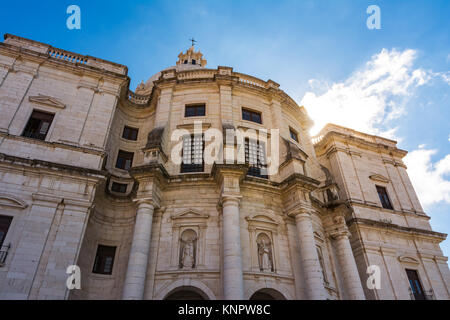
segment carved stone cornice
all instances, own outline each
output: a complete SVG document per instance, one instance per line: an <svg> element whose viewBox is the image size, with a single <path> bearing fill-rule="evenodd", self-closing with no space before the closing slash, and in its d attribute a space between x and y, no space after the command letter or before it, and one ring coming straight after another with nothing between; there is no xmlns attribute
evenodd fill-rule
<svg viewBox="0 0 450 320"><path fill-rule="evenodd" d="M98 170L75 166L58 163L49 162L37 159L28 159L15 156L12 156L0 153L0 163L9 163L15 165L20 165L34 168L38 168L55 169L80 175L90 176L94 179L104 179L108 175L107 172Z"/></svg>
<svg viewBox="0 0 450 320"><path fill-rule="evenodd" d="M292 186L297 185L302 187L310 191L312 191L316 189L320 184L321 183L317 180L302 174L298 173L295 173L289 176L280 183L282 189L286 189Z"/></svg>
<svg viewBox="0 0 450 320"><path fill-rule="evenodd" d="M366 226L371 227L375 227L383 229L391 229L389 230L410 234L416 236L421 236L430 238L435 241L440 242L444 241L447 237L447 234L437 232L428 230L402 226L391 223L383 222L369 219L361 218L354 218L348 221L349 228L353 224Z"/></svg>

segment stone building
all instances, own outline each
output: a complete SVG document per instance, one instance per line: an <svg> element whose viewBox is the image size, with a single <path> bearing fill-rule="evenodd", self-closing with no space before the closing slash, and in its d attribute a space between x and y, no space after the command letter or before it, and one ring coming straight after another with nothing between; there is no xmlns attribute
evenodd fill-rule
<svg viewBox="0 0 450 320"><path fill-rule="evenodd" d="M203 55L192 47L179 55L177 64L155 75L132 92L126 66L58 49L49 45L7 34L0 48L0 299L449 299L450 272L439 245L447 235L433 231L417 197L402 161L407 152L397 148L394 141L330 124L314 139L308 133L312 123L304 108L299 106L271 80L265 81L235 71L229 67L207 68ZM68 266L78 265L81 272L81 289L67 289ZM204 161L213 141L223 148L213 149L214 161ZM258 136L239 136L256 131Z"/></svg>

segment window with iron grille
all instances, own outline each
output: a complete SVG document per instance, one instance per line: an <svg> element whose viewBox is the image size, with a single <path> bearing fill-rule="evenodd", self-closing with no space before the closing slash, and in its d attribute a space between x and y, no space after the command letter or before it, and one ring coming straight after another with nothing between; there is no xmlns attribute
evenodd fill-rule
<svg viewBox="0 0 450 320"><path fill-rule="evenodd" d="M34 110L23 132L22 136L35 139L41 140L45 140L52 122L54 118L54 114Z"/></svg>
<svg viewBox="0 0 450 320"><path fill-rule="evenodd" d="M194 117L205 116L206 112L206 108L205 104L196 104L194 105L186 105L185 110L185 117Z"/></svg>
<svg viewBox="0 0 450 320"><path fill-rule="evenodd" d="M316 247L319 260L319 262L321 266L322 271L323 279L326 285L327 284L328 284L327 274L326 273L324 260L322 250L323 249L319 246Z"/></svg>
<svg viewBox="0 0 450 320"><path fill-rule="evenodd" d="M386 188L385 187L377 186L376 187L377 191L383 208L393 210L393 208L389 199Z"/></svg>
<svg viewBox="0 0 450 320"><path fill-rule="evenodd" d="M116 247L109 246L99 245L97 251L92 272L97 274L110 275L112 274L113 267L115 256L116 251Z"/></svg>
<svg viewBox="0 0 450 320"><path fill-rule="evenodd" d="M294 141L299 142L298 135L298 134L294 129L290 128L289 127L290 131L290 136Z"/></svg>
<svg viewBox="0 0 450 320"><path fill-rule="evenodd" d="M417 272L416 270L406 269L407 276L410 284L411 291L413 295L415 300L426 300L426 297Z"/></svg>
<svg viewBox="0 0 450 320"><path fill-rule="evenodd" d="M183 137L182 160L181 169L181 173L200 172L204 172L204 140L203 135L187 135Z"/></svg>
<svg viewBox="0 0 450 320"><path fill-rule="evenodd" d="M0 249L3 245L3 243L6 237L6 235L9 229L10 225L12 221L12 217L4 216L0 216Z"/></svg>
<svg viewBox="0 0 450 320"><path fill-rule="evenodd" d="M127 184L122 184L114 182L113 181L111 188L111 189L113 192L122 193L126 193L127 189Z"/></svg>
<svg viewBox="0 0 450 320"><path fill-rule="evenodd" d="M116 164L116 168L122 169L124 170L128 170L131 168L134 156L134 153L130 152L127 152L120 150L119 151Z"/></svg>
<svg viewBox="0 0 450 320"><path fill-rule="evenodd" d="M262 124L262 119L261 114L262 113L251 110L243 108L242 111L242 119L260 124Z"/></svg>
<svg viewBox="0 0 450 320"><path fill-rule="evenodd" d="M12 217L4 216L0 216L0 267L1 265L2 267L6 260L10 246L11 245L3 245L7 233L10 227L12 221Z"/></svg>
<svg viewBox="0 0 450 320"><path fill-rule="evenodd" d="M130 128L132 127L125 126L124 129L123 133L122 138L133 141L137 141L138 133L139 130L135 128Z"/></svg>
<svg viewBox="0 0 450 320"><path fill-rule="evenodd" d="M264 178L268 178L267 173L265 145L266 144L247 138L245 140L245 158L246 164L250 164L249 165L248 175L253 176Z"/></svg>

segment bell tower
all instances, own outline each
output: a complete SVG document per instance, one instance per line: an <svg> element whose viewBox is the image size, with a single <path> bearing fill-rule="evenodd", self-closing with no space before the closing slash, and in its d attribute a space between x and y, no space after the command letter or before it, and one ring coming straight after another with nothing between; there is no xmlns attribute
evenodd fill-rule
<svg viewBox="0 0 450 320"><path fill-rule="evenodd" d="M194 65L202 67L205 67L207 64L207 60L203 58L203 54L199 51L195 52L194 42L193 40L193 44L185 53L181 52L178 57L179 58L176 64L179 65Z"/></svg>

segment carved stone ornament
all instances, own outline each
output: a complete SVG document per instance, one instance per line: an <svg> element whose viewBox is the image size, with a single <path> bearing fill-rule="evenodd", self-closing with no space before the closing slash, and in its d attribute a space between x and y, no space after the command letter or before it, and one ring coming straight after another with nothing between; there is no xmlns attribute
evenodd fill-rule
<svg viewBox="0 0 450 320"><path fill-rule="evenodd" d="M267 235L263 233L262 233L258 236L257 241L258 255L258 259L260 271L267 272L273 272L274 270L273 258L271 241Z"/></svg>
<svg viewBox="0 0 450 320"><path fill-rule="evenodd" d="M196 264L197 235L195 231L191 229L188 229L183 232L181 236L180 242L180 246L179 263L180 269L191 269L195 268Z"/></svg>

